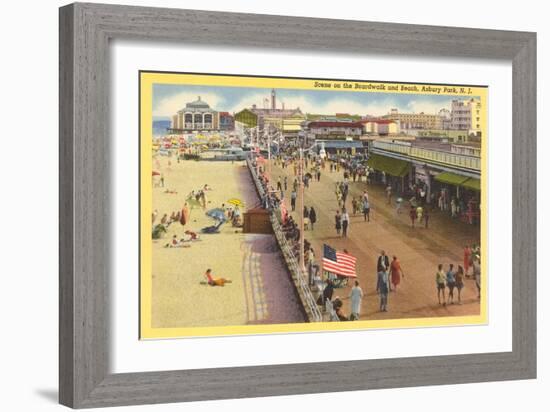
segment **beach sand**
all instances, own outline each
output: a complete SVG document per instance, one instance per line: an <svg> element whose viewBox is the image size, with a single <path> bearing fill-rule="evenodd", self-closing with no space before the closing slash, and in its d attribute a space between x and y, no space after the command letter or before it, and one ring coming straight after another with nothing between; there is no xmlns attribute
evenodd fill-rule
<svg viewBox="0 0 550 412"><path fill-rule="evenodd" d="M241 228L234 228L229 222L221 226L219 234L200 234L201 241L187 243L190 248L165 248L175 234L179 238L183 237L185 229L200 233L200 229L214 224L214 220L205 215L205 211L197 207L191 210L189 222L184 227L178 222L171 224L162 239L152 241L152 328L163 328L242 325L258 323L292 323L305 321L303 311L273 235L243 234ZM213 189L207 192L207 210L219 207L233 197L244 202L245 206L241 211L257 206L259 202L247 169L244 162L188 161L177 162L174 158L159 156L153 160L153 168L164 175L164 187L153 187L153 210L158 210L157 224L165 213L181 210L189 193L207 184ZM203 284L205 270L212 268L213 277L229 278L233 282L222 287L214 287ZM168 189L178 193L164 193Z"/></svg>

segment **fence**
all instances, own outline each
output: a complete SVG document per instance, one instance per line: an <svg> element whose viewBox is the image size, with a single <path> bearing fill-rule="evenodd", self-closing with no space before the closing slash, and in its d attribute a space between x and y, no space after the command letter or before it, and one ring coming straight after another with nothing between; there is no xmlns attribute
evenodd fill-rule
<svg viewBox="0 0 550 412"><path fill-rule="evenodd" d="M316 299L313 294L308 282L308 276L300 266L298 260L295 255L292 246L288 241L285 236L281 226L277 218L274 213L271 213L271 220L274 232L288 267L296 283L305 308L309 315L311 321L318 322L322 321L323 319L322 315L316 303Z"/></svg>
<svg viewBox="0 0 550 412"><path fill-rule="evenodd" d="M407 156L413 158L431 161L438 163L456 166L475 170L479 171L481 168L481 157L465 155L419 147L414 147L410 145L376 141L373 144L373 148L402 154Z"/></svg>

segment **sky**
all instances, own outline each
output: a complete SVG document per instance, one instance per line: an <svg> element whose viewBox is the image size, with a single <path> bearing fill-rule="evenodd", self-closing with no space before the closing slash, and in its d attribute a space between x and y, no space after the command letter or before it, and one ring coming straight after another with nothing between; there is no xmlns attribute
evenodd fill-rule
<svg viewBox="0 0 550 412"><path fill-rule="evenodd" d="M279 109L283 101L286 109L300 108L302 112L329 115L340 113L380 116L388 113L391 108L396 108L401 112L423 112L429 114L435 114L442 108L451 109L451 100L456 97L449 96L414 94L359 92L320 90L276 89L277 103ZM265 98L270 98L271 89L257 88L181 85L153 84L153 116L155 120L168 119L179 110L185 107L186 103L197 100L198 96L216 111L238 112L255 104L260 108L264 107L263 102Z"/></svg>

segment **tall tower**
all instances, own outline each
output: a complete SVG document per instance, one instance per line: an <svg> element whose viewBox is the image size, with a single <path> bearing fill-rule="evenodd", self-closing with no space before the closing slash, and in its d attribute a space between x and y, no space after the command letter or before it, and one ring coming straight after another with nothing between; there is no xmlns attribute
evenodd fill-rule
<svg viewBox="0 0 550 412"><path fill-rule="evenodd" d="M275 89L272 89L271 96L271 109L275 110L276 108L276 96Z"/></svg>

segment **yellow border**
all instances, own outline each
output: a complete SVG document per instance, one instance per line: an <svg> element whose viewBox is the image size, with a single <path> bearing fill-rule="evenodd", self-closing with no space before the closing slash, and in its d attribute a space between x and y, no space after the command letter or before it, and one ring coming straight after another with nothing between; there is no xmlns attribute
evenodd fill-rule
<svg viewBox="0 0 550 412"><path fill-rule="evenodd" d="M424 87L455 87L459 89L463 86L346 81L234 76L147 72L140 72L140 216L140 339L212 336L242 335L281 333L319 332L389 328L402 328L484 324L488 322L487 303L487 261L485 252L487 241L487 177L485 172L487 168L487 88L464 86L465 93L458 93L450 91L431 92L414 90L411 86ZM460 316L429 318L416 318L381 320L369 320L350 322L334 322L256 325L247 325L204 327L166 328L151 328L152 279L151 275L152 257L150 217L152 212L152 189L149 183L152 170L152 84L178 84L212 86L301 89L310 90L327 90L356 92L443 95L451 95L464 98L478 96L482 102L481 195L481 243L483 280L481 293L480 316ZM361 85L370 89L345 88L344 84ZM330 83L331 87L316 87L316 83ZM399 90L389 90L391 86L398 86Z"/></svg>

